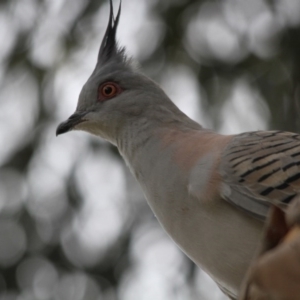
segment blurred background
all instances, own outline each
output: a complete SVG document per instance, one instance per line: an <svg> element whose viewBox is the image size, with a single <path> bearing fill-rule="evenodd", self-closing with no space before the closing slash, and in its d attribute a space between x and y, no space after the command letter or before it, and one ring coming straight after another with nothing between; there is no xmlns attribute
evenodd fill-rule
<svg viewBox="0 0 300 300"><path fill-rule="evenodd" d="M141 192L115 148L102 140L81 132L74 132L55 138L55 130L58 123L67 118L75 109L79 92L95 66L99 46L107 24L109 11L108 0L0 0L0 257L0 300L150 300L180 299L224 300L225 298L207 275L186 258L163 231L147 205ZM205 126L226 134L263 129L279 129L300 132L300 0L218 0L214 1L192 0L124 0L118 35L119 42L141 65L143 71L161 84L167 93L184 112ZM114 1L115 10L119 1Z"/></svg>

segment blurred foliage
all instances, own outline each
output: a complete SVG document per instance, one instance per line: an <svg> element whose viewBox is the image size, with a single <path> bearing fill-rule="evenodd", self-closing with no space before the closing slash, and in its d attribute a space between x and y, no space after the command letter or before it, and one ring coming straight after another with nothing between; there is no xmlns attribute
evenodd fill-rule
<svg viewBox="0 0 300 300"><path fill-rule="evenodd" d="M12 0L0 2L0 123L0 164L0 300L89 299L194 299L206 293L197 287L195 266L182 255L158 226L140 191L126 169L116 149L95 138L78 134L58 140L54 137L55 127L67 112L72 113L72 107L63 103L76 103L76 98L65 100L70 93L63 91L76 85L76 93L81 90L76 80L82 70L87 76L91 70L87 54L93 53L92 62L97 56L94 46L99 44L106 25L108 13L108 1L92 0ZM231 133L232 124L246 124L249 129L279 129L299 132L300 80L300 6L298 0L265 1L229 0L208 1L200 0L136 1L123 0L123 9L126 13L121 18L122 29L134 28L134 32L126 36L131 39L126 41L118 34L127 48L135 54L146 74L161 83L170 95L179 93L175 86L182 90L178 101L186 105L185 98L192 94L197 96L200 109L198 120L217 130ZM153 278L159 274L142 261L164 263L165 274L156 282ZM123 187L119 193L102 191L106 186L112 190ZM187 83L192 78L198 85L192 90ZM93 206L98 198L104 207ZM99 157L99 175L94 163ZM148 282L140 281L146 271ZM259 117L247 119L253 112ZM235 132L245 129L235 125ZM145 12L139 19L139 8ZM97 179L102 186L97 190ZM61 83L68 73L69 79ZM155 291L159 288L167 292Z"/></svg>

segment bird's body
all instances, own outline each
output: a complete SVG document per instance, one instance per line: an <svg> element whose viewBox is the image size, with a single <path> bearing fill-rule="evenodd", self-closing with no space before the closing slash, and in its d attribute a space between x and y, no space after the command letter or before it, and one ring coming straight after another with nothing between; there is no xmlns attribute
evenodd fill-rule
<svg viewBox="0 0 300 300"><path fill-rule="evenodd" d="M241 282L254 255L260 240L265 218L271 203L285 207L300 193L300 135L278 131L268 132L253 132L229 136L221 135L203 128L180 111L157 84L137 70L126 57L123 50L117 47L115 36L120 14L120 10L114 20L111 3L111 13L108 27L100 49L96 68L82 90L76 111L71 117L57 128L57 135L73 129L83 130L99 136L116 145L142 188L149 204L160 223L182 250L197 264L211 275L225 293L233 298L237 297Z"/></svg>
<svg viewBox="0 0 300 300"><path fill-rule="evenodd" d="M172 129L162 126L149 134L149 139L144 135L140 138L146 141L135 147L135 142L139 138L134 136L134 142L127 138L127 147L134 147L134 154L129 150L125 151L119 148L125 160L142 187L149 204L160 223L181 249L200 267L210 274L219 285L231 295L237 295L239 287L256 249L260 239L263 222L257 220L240 212L221 197L222 178L218 170L222 153L227 144L231 141L232 136L223 136L207 130L190 128Z"/></svg>

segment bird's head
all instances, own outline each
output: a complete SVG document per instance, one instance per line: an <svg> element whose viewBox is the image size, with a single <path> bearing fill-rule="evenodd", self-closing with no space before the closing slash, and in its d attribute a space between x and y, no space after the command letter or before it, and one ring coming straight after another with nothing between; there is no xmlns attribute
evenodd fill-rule
<svg viewBox="0 0 300 300"><path fill-rule="evenodd" d="M140 117L145 111L149 105L153 105L156 99L164 98L164 93L154 82L139 72L130 59L126 56L124 48L118 46L116 39L116 33L119 21L121 9L121 3L116 17L114 17L112 1L110 0L110 13L108 25L100 47L96 66L92 74L83 87L80 94L76 110L67 120L59 125L56 132L57 135L65 133L71 130L83 130L102 137L115 144L116 135L126 122L132 122L136 117Z"/></svg>

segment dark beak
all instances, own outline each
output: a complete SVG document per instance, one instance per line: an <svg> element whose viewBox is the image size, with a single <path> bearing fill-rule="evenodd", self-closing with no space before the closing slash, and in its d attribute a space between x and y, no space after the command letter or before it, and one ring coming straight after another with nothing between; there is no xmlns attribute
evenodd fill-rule
<svg viewBox="0 0 300 300"><path fill-rule="evenodd" d="M87 112L83 112L81 113L75 113L72 115L65 121L60 124L59 125L56 130L56 136L67 132L71 130L78 124L84 121L86 121L84 118Z"/></svg>

